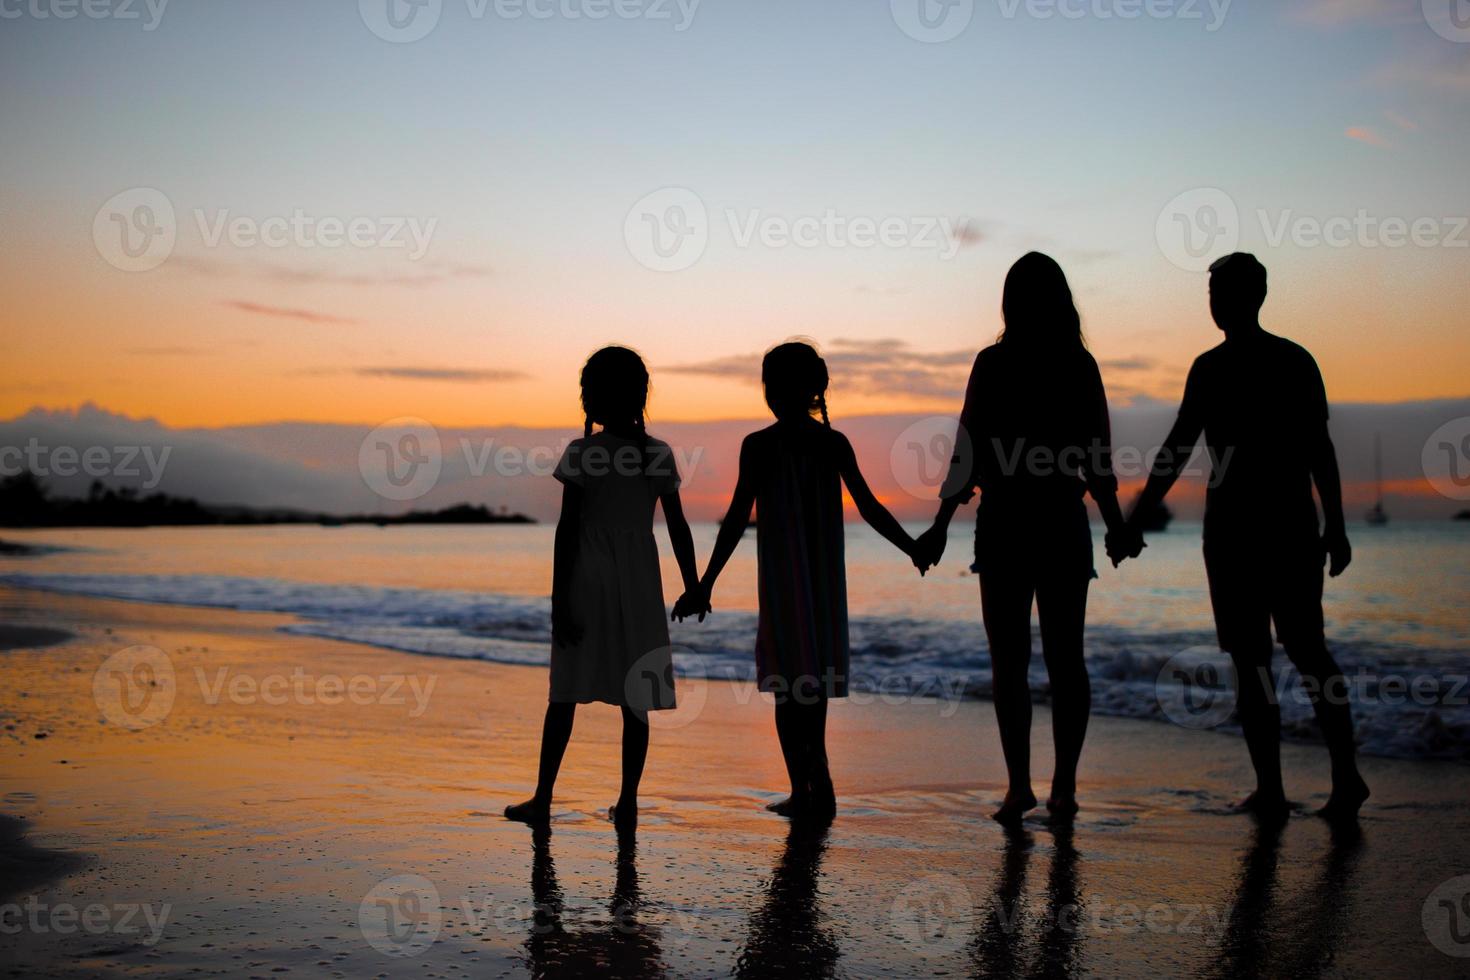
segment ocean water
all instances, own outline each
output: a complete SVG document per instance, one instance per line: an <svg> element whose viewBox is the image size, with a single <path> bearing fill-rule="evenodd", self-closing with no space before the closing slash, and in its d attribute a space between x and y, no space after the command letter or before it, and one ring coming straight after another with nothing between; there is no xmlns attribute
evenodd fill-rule
<svg viewBox="0 0 1470 980"><path fill-rule="evenodd" d="M296 618L286 630L426 655L471 658L537 667L548 661L552 526L179 528L6 531L6 539L55 548L35 557L0 556L0 584L104 597L283 613ZM1362 751L1395 757L1470 760L1470 522L1351 527L1356 560L1344 576L1328 581L1325 603L1329 643L1347 675ZM1086 654L1096 712L1199 726L1205 722L1180 706L1205 698L1222 707L1201 717L1230 732L1228 672L1216 648L1196 524L1180 523L1152 537L1142 558L1113 570L1096 541L1100 575L1090 594ZM922 579L903 556L864 526L848 526L848 567L855 689L883 698L989 698L991 678L968 528L957 520L944 562ZM734 679L751 678L755 621L754 534L750 534L718 585L711 619L671 626L680 674ZM1308 701L1283 653L1275 666L1287 738L1313 740L1318 737ZM660 528L667 602L679 592L679 578ZM1046 678L1038 638L1031 670L1036 698L1046 699ZM708 524L694 528L699 555L708 555L716 529Z"/></svg>

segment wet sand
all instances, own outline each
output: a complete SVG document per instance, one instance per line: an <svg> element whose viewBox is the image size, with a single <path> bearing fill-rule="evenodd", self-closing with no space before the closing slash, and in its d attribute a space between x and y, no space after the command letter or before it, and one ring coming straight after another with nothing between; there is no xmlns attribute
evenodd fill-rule
<svg viewBox="0 0 1470 980"><path fill-rule="evenodd" d="M620 840L605 817L617 785L619 715L610 707L581 708L548 834L502 820L501 807L530 793L547 681L542 670L403 654L279 633L282 616L111 602L0 589L0 620L17 627L68 630L75 638L51 646L8 649L0 693L0 812L25 823L8 825L0 868L27 852L47 855L2 904L0 968L24 975L563 975L568 973L839 976L1091 973L1095 975L1454 976L1470 972L1470 947L1438 904L1470 870L1470 769L1460 765L1364 759L1374 794L1356 832L1338 832L1304 812L1275 833L1228 809L1250 784L1243 742L1233 737L1120 719L1094 718L1080 790L1084 809L1071 829L1049 827L1040 814L1009 835L986 818L1005 781L988 703L849 703L833 706L830 741L842 812L829 830L795 827L761 809L782 786L770 708L744 684L684 682L679 712L657 717L638 833ZM1290 792L1308 808L1326 799L1326 752L1317 746L1285 747ZM1049 716L1036 714L1037 790L1046 791Z"/></svg>

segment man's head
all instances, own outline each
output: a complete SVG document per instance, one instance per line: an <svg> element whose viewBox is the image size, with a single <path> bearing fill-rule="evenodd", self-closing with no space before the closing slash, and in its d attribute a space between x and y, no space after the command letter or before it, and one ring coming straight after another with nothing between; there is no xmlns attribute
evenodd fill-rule
<svg viewBox="0 0 1470 980"><path fill-rule="evenodd" d="M1238 327L1253 327L1259 324L1259 313L1267 294L1267 274L1263 265L1250 253L1236 252L1219 259L1210 266L1209 292L1211 313L1218 327L1228 333Z"/></svg>

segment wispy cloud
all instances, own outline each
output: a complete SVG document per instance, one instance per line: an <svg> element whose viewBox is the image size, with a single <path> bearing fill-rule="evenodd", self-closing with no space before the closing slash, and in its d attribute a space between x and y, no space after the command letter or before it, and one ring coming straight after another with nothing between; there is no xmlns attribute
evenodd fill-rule
<svg viewBox="0 0 1470 980"><path fill-rule="evenodd" d="M906 341L897 338L859 339L838 338L833 340L823 354L835 382L847 388L868 393L925 398L956 398L962 396L975 349L934 352L914 350ZM762 354L751 353L687 364L667 366L660 369L672 373L725 378L759 383Z"/></svg>
<svg viewBox="0 0 1470 980"><path fill-rule="evenodd" d="M490 276L493 271L487 266L459 263L434 262L392 267L381 272L344 272L322 267L297 267L277 263L221 260L215 257L181 255L170 258L168 266L195 274L223 278L235 277L255 279L279 285L307 286L326 285L409 287L422 287L454 281L478 279Z"/></svg>
<svg viewBox="0 0 1470 980"><path fill-rule="evenodd" d="M361 367L352 372L360 376L409 380L466 383L497 383L524 380L530 376L521 371L501 369L468 369L400 366L396 367Z"/></svg>
<svg viewBox="0 0 1470 980"><path fill-rule="evenodd" d="M1140 356L1135 356L1124 358L1106 359L1099 361L1099 368L1104 371L1121 372L1135 372L1152 371L1159 367L1158 362L1151 358Z"/></svg>
<svg viewBox="0 0 1470 980"><path fill-rule="evenodd" d="M1363 126L1353 126L1345 129L1345 136L1350 139L1380 148L1388 148L1391 144L1372 128Z"/></svg>
<svg viewBox="0 0 1470 980"><path fill-rule="evenodd" d="M318 324L349 324L357 322L352 319L309 310L268 305L242 300L225 301L224 306L246 313L276 318L289 319Z"/></svg>
<svg viewBox="0 0 1470 980"><path fill-rule="evenodd" d="M1419 131L1419 127L1418 123L1398 113L1391 111L1385 111L1384 115L1386 119L1396 127L1405 132L1414 133Z"/></svg>

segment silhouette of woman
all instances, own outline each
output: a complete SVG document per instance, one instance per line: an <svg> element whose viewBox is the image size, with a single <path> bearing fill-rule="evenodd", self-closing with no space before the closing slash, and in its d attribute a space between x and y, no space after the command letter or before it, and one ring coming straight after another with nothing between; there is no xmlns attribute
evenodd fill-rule
<svg viewBox="0 0 1470 980"><path fill-rule="evenodd" d="M1054 259L1032 251L1016 262L1006 277L1002 305L1004 330L998 341L978 354L969 379L954 457L934 524L921 538L915 552L916 564L938 563L954 512L980 488L975 550L993 672L993 697L1009 778L1009 791L993 819L1013 824L1037 804L1030 785L1031 698L1028 683L1033 599L1037 607L1044 656L1051 686L1056 763L1048 808L1061 819L1076 813L1076 771L1090 715L1090 686L1083 659L1083 633L1088 586L1096 575L1084 491L1094 496L1109 530L1109 553L1128 551L1123 540L1135 536L1122 519L1111 461L1110 426L1105 393L1096 362L1084 346L1079 317L1065 275Z"/></svg>

